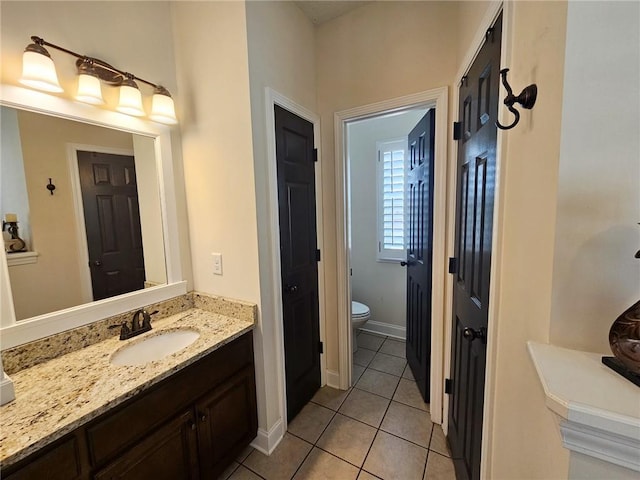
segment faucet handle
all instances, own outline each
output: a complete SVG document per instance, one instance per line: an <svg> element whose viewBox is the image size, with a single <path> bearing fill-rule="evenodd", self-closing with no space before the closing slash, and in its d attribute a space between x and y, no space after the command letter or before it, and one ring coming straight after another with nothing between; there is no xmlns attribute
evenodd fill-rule
<svg viewBox="0 0 640 480"><path fill-rule="evenodd" d="M108 328L111 329L120 328L120 340L128 339L131 332L126 322L121 323L123 324L118 324L109 326Z"/></svg>
<svg viewBox="0 0 640 480"><path fill-rule="evenodd" d="M143 319L142 328L145 329L151 329L151 316L157 314L159 310L156 310L150 313L148 313L146 309L142 311Z"/></svg>

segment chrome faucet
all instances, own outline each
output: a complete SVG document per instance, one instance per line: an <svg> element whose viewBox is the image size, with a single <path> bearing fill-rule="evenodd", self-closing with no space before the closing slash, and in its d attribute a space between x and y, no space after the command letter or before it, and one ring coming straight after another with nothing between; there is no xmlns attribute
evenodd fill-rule
<svg viewBox="0 0 640 480"><path fill-rule="evenodd" d="M149 331L152 329L151 322L151 316L159 312L155 311L150 313L144 309L139 309L134 314L129 326L126 321L119 325L110 326L109 328L116 328L120 327L120 340L125 340ZM139 320L141 316L143 320Z"/></svg>

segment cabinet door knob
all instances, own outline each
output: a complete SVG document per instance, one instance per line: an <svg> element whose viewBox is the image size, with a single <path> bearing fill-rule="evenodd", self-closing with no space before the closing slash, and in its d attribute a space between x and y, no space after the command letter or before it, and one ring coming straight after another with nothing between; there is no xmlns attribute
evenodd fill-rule
<svg viewBox="0 0 640 480"><path fill-rule="evenodd" d="M206 415L204 414L200 414L200 420L201 422L205 422L206 420Z"/></svg>
<svg viewBox="0 0 640 480"><path fill-rule="evenodd" d="M195 430L196 429L196 425L195 422L191 421L190 422L189 420L188 425L191 430Z"/></svg>

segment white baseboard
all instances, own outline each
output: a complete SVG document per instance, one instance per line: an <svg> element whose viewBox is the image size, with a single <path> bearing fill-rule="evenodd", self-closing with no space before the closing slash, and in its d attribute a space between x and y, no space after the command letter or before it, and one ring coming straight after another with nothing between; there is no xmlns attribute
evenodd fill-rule
<svg viewBox="0 0 640 480"><path fill-rule="evenodd" d="M12 401L15 399L15 391L13 383L11 379L3 372L2 373L0 384L0 405L3 405Z"/></svg>
<svg viewBox="0 0 640 480"><path fill-rule="evenodd" d="M326 381L327 386L338 389L340 388L340 377L339 372L327 369L326 372L326 377L327 383Z"/></svg>
<svg viewBox="0 0 640 480"><path fill-rule="evenodd" d="M252 447L266 455L270 455L278 445L284 436L284 425L282 419L279 419L276 423L268 432L265 430L259 428L256 437L251 444Z"/></svg>
<svg viewBox="0 0 640 480"><path fill-rule="evenodd" d="M406 327L402 326L369 320L360 330L366 332L383 335L399 339L404 341L406 338Z"/></svg>

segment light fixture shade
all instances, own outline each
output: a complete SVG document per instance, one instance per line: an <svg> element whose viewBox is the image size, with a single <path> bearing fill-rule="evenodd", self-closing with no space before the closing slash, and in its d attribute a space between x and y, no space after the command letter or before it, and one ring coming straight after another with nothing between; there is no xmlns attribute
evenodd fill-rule
<svg viewBox="0 0 640 480"><path fill-rule="evenodd" d="M149 116L150 119L157 122L172 125L174 125L178 123L175 113L174 102L167 90L162 87L157 87L152 98L152 104L151 113Z"/></svg>
<svg viewBox="0 0 640 480"><path fill-rule="evenodd" d="M56 93L62 92L63 90L59 83L54 63L44 48L38 45L33 44L28 46L23 55L22 76L19 81L25 85L40 90Z"/></svg>
<svg viewBox="0 0 640 480"><path fill-rule="evenodd" d="M116 109L123 113L134 116L144 116L145 114L142 104L142 99L141 94L135 82L128 79L119 87L120 92L119 103Z"/></svg>
<svg viewBox="0 0 640 480"><path fill-rule="evenodd" d="M78 77L78 89L76 95L76 99L79 101L95 105L101 105L105 103L103 97L102 98L101 84L100 80L95 76L85 73L81 73Z"/></svg>

